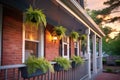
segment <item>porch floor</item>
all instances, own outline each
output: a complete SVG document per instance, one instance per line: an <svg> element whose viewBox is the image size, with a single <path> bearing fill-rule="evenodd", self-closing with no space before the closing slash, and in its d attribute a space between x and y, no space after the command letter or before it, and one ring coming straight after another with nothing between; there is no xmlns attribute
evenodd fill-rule
<svg viewBox="0 0 120 80"><path fill-rule="evenodd" d="M102 73L98 75L95 80L120 80L120 74L107 73Z"/></svg>

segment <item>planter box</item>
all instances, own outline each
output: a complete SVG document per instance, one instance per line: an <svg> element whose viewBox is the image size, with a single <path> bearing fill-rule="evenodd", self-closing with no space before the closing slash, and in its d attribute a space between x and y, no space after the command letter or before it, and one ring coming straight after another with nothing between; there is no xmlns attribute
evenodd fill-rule
<svg viewBox="0 0 120 80"><path fill-rule="evenodd" d="M18 69L21 71L21 76L25 79L26 79L37 76L45 74L45 72L44 74L41 70L37 69L39 70L36 70L36 72L29 74L27 70L27 67L23 67Z"/></svg>
<svg viewBox="0 0 120 80"><path fill-rule="evenodd" d="M54 63L54 70L56 71L60 71L64 70L64 68L60 66L60 65L56 63L55 65Z"/></svg>
<svg viewBox="0 0 120 80"><path fill-rule="evenodd" d="M81 64L76 64L73 60L71 64L72 68L75 68Z"/></svg>

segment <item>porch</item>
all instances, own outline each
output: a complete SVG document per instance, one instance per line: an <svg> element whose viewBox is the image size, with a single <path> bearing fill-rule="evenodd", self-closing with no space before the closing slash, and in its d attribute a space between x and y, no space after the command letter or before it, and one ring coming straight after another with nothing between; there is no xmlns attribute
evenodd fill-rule
<svg viewBox="0 0 120 80"><path fill-rule="evenodd" d="M21 70L20 72L19 68L24 67L26 66L23 64L9 65L5 66L1 66L0 69L0 80L83 80L88 79L88 60L84 60L86 61L84 63L80 65L75 68L70 68L69 70L65 71L66 70L58 71L53 72L55 73L47 72L46 74L34 77L27 79L22 78L21 74ZM51 62L52 66L53 65L56 64Z"/></svg>
<svg viewBox="0 0 120 80"><path fill-rule="evenodd" d="M54 58L61 56L70 59L74 55L80 56L84 58L85 58L85 63L73 69L72 68L67 71L53 72L55 73L47 72L46 74L28 79L29 80L81 80L90 79L97 75L102 69L102 36L105 36L104 35L94 22L87 15L77 2L76 0L71 0L67 2L64 1L66 0L35 0L35 3L31 0L23 0L17 1L3 0L5 1L0 1L0 24L0 29L2 29L0 38L1 44L0 44L2 52L0 52L0 80L26 80L21 77L21 73L19 69L20 68L26 66L21 63L24 63L26 58L25 56L27 52L31 52L31 50L36 53L37 57L43 57L50 61L54 60ZM38 40L37 41L26 38L25 26L23 26L24 16L23 14L26 9L26 7L27 9L30 3L35 8L45 9L44 10L47 21L47 25L45 29L42 25L40 31L40 35ZM54 42L48 38L51 36L51 31L54 27L56 25L61 25L65 27L68 31L67 32L67 39L69 39L65 41L63 40L57 40L56 43L52 43ZM85 45L86 43L85 53L83 54L81 43L81 41L74 42L70 37L69 35L72 30L73 30L81 34L85 34L86 36L86 40ZM26 43L30 44L29 43L31 40L31 43L37 44L37 48L34 50L26 47ZM65 44L67 44L67 48L65 47L64 49ZM53 65L54 67L54 63L50 63ZM13 34L17 33L16 34L16 35ZM96 45L99 44L99 46ZM91 45L92 42L92 47Z"/></svg>

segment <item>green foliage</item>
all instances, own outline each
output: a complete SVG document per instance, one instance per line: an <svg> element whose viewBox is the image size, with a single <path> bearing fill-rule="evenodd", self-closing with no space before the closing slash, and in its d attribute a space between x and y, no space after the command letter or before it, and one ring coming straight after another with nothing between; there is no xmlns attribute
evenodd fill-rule
<svg viewBox="0 0 120 80"><path fill-rule="evenodd" d="M108 68L107 67L106 72L107 72L111 73L112 71L112 69Z"/></svg>
<svg viewBox="0 0 120 80"><path fill-rule="evenodd" d="M84 34L80 36L81 40L82 49L83 53L85 52L87 44L87 36Z"/></svg>
<svg viewBox="0 0 120 80"><path fill-rule="evenodd" d="M119 62L120 64L120 60L115 60L115 62Z"/></svg>
<svg viewBox="0 0 120 80"><path fill-rule="evenodd" d="M120 5L120 1L118 0L106 0L108 1L104 2L104 5L108 5L108 7L104 8L108 11L105 13L109 13L107 14L111 13L112 10L117 9Z"/></svg>
<svg viewBox="0 0 120 80"><path fill-rule="evenodd" d="M55 60L60 66L64 68L64 70L69 70L67 69L71 68L70 61L68 59L61 57L57 57L59 58L55 58Z"/></svg>
<svg viewBox="0 0 120 80"><path fill-rule="evenodd" d="M79 33L74 31L72 31L71 34L71 39L72 37L74 41L77 41L79 37Z"/></svg>
<svg viewBox="0 0 120 80"><path fill-rule="evenodd" d="M102 28L102 30L105 34L106 35L110 34L112 32L112 28L109 27L109 26L105 26L107 27Z"/></svg>
<svg viewBox="0 0 120 80"><path fill-rule="evenodd" d="M106 59L103 58L102 60L103 64L106 64Z"/></svg>
<svg viewBox="0 0 120 80"><path fill-rule="evenodd" d="M90 17L94 20L96 24L100 24L102 22L102 18L97 18L97 17L100 13L100 11L95 10L91 10L91 12L88 8L87 11L87 12Z"/></svg>
<svg viewBox="0 0 120 80"><path fill-rule="evenodd" d="M81 64L85 61L79 56L75 56L75 54L72 58L73 61L77 64Z"/></svg>
<svg viewBox="0 0 120 80"><path fill-rule="evenodd" d="M103 51L108 54L111 55L120 55L120 34L118 34L114 39L110 39L107 41L106 42L106 37L103 38Z"/></svg>
<svg viewBox="0 0 120 80"><path fill-rule="evenodd" d="M86 41L87 37L84 33L81 37L82 42L83 41Z"/></svg>
<svg viewBox="0 0 120 80"><path fill-rule="evenodd" d="M62 26L58 26L54 27L53 35L55 35L59 38L57 39L61 39L64 35L65 37L66 28L65 28Z"/></svg>
<svg viewBox="0 0 120 80"><path fill-rule="evenodd" d="M116 65L119 66L120 66L120 60L115 60Z"/></svg>
<svg viewBox="0 0 120 80"><path fill-rule="evenodd" d="M31 5L28 10L27 8L27 11L25 12L26 20L25 18L25 23L30 23L28 24L34 25L38 27L39 24L42 23L43 23L43 24L46 28L46 23L47 23L46 21L46 17L42 11L42 10L37 9L33 9Z"/></svg>
<svg viewBox="0 0 120 80"><path fill-rule="evenodd" d="M43 58L37 58L34 56L29 56L25 63L27 65L28 71L29 74L33 73L37 70L39 69L43 72L45 73L46 72L49 70L52 72L54 72L53 66L45 59Z"/></svg>

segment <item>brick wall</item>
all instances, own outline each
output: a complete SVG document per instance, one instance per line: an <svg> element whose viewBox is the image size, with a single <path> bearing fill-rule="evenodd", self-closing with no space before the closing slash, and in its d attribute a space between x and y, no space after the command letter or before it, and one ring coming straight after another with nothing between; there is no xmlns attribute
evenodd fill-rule
<svg viewBox="0 0 120 80"><path fill-rule="evenodd" d="M13 8L13 9L4 8L3 11L4 12L3 19L3 36L2 41L3 39L2 44L2 65L15 64L20 64L22 61L22 22L23 24L22 19L23 21L22 17L22 15L23 17L22 12L19 11Z"/></svg>
<svg viewBox="0 0 120 80"><path fill-rule="evenodd" d="M53 26L49 25L47 25L45 32L45 58L49 60L55 60L53 59L59 56L59 40L58 40L55 42L52 41L52 35L51 34L53 30Z"/></svg>
<svg viewBox="0 0 120 80"><path fill-rule="evenodd" d="M74 43L73 39L70 39L70 41L71 47L70 45L71 49L71 58L74 54L75 56L74 44Z"/></svg>

